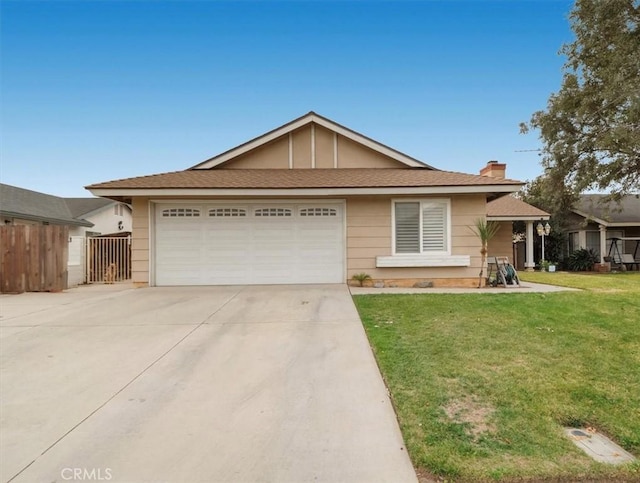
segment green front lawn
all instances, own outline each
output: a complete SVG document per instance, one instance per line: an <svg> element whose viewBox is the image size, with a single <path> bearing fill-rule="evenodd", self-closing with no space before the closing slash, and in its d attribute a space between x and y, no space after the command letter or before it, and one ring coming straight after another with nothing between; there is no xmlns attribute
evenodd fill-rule
<svg viewBox="0 0 640 483"><path fill-rule="evenodd" d="M392 396L409 453L419 472L461 480L519 480L595 478L601 480L640 481L640 462L618 467L596 463L574 446L562 433L563 426L593 427L611 437L633 455L640 456L640 274L576 275L574 274L525 274L526 280L559 283L589 289L582 292L539 294L476 294L366 295L354 297L381 369Z"/></svg>

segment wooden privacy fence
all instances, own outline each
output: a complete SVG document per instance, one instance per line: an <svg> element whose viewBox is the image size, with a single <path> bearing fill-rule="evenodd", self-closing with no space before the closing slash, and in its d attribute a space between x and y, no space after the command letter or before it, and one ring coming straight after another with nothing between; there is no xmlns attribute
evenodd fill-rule
<svg viewBox="0 0 640 483"><path fill-rule="evenodd" d="M52 291L60 291L67 288L67 270L69 235L67 226L51 225L2 225L0 229L0 293L14 293Z"/></svg>
<svg viewBox="0 0 640 483"><path fill-rule="evenodd" d="M87 283L93 283L98 282L111 283L131 279L131 239L129 236L113 237L91 237L87 239Z"/></svg>

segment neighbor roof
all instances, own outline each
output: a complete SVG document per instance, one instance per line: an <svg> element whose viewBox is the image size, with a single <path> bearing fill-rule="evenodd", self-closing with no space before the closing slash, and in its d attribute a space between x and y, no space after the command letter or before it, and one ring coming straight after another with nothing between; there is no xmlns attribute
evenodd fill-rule
<svg viewBox="0 0 640 483"><path fill-rule="evenodd" d="M277 128L196 165L190 169L209 169L220 165L238 156L246 153L307 125L314 123L363 145L410 167L425 167L430 169L434 168L414 158L328 119L312 111L296 119Z"/></svg>
<svg viewBox="0 0 640 483"><path fill-rule="evenodd" d="M72 216L75 218L79 218L89 213L113 204L113 200L102 198L64 198Z"/></svg>
<svg viewBox="0 0 640 483"><path fill-rule="evenodd" d="M29 190L4 184L0 184L0 213L4 216L19 218L37 221L45 221L50 223L71 225L88 226L93 226L93 224L85 220L78 220L73 217L64 199L59 197Z"/></svg>
<svg viewBox="0 0 640 483"><path fill-rule="evenodd" d="M0 214L7 217L46 222L57 224L92 227L93 223L80 218L85 214L96 209L98 205L103 206L114 203L112 200L97 198L72 198L68 199L60 197L0 183ZM93 209L83 210L93 207Z"/></svg>
<svg viewBox="0 0 640 483"><path fill-rule="evenodd" d="M492 201L487 204L487 218L497 220L501 219L510 220L528 220L549 219L550 214L513 196L503 196Z"/></svg>
<svg viewBox="0 0 640 483"><path fill-rule="evenodd" d="M621 226L640 225L640 194L632 194L624 196L619 202L613 201L605 201L608 195L598 194L585 194L580 196L573 210L576 214L592 220L605 226Z"/></svg>

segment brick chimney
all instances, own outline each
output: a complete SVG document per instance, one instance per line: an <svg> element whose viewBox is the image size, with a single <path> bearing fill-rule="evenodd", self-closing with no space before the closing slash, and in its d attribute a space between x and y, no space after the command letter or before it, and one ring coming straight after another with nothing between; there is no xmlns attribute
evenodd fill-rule
<svg viewBox="0 0 640 483"><path fill-rule="evenodd" d="M488 161L487 165L480 170L480 175L500 179L504 179L506 176L506 164L497 162L496 160Z"/></svg>

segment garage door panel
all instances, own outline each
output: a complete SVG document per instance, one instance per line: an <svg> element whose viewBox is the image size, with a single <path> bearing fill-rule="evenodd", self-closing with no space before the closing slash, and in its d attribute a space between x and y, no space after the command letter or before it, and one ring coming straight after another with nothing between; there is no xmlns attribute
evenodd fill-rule
<svg viewBox="0 0 640 483"><path fill-rule="evenodd" d="M239 203L233 206L204 202L188 206L191 211L180 210L179 206L156 209L155 279L157 285L275 284L284 283L340 283L344 281L344 247L343 208L339 205L308 204L298 205L290 203L274 204ZM170 210L171 216L163 216Z"/></svg>

